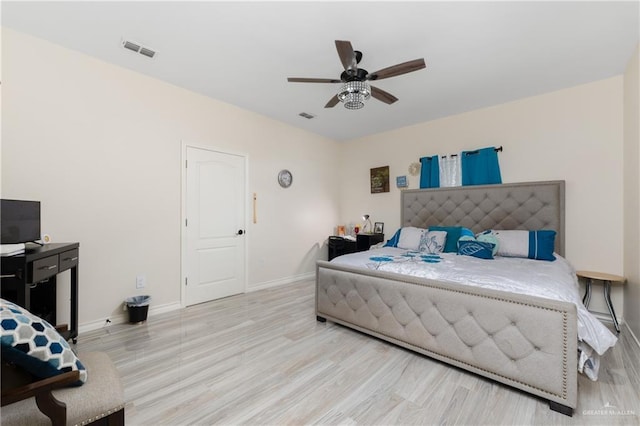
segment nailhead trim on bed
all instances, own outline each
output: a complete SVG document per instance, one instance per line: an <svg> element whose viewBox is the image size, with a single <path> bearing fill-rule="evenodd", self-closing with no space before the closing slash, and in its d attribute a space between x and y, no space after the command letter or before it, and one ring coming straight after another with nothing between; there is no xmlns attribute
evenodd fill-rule
<svg viewBox="0 0 640 426"><path fill-rule="evenodd" d="M384 336L384 339L390 341L396 341L401 343L404 345L419 349L428 353L440 356L471 367L484 372L488 373L493 376L497 376L502 378L509 382L513 382L529 388L533 389L551 396L555 396L559 398L565 399L567 398L566 379L566 372L563 372L564 385L562 394L557 394L528 384L496 373L473 364L468 363L460 360L425 348L421 346L412 344L408 342L380 332L352 324L323 313L328 320L348 326L366 330L376 335Z"/></svg>
<svg viewBox="0 0 640 426"><path fill-rule="evenodd" d="M568 368L575 368L575 365L569 365L568 324L568 316L566 311L543 306L515 301L500 297L484 295L458 289L453 289L431 284L427 282L416 282L409 278L399 277L394 276L394 280L410 286L425 287L451 293L463 294L486 299L558 313L562 315L562 338L563 342L562 365L562 389L559 394L495 372L481 366L429 348L389 334L374 328L350 322L333 315L325 309L318 308L318 314L338 323L351 326L357 329L365 330L393 342L398 342L411 348L417 348L423 351L484 372L491 376L501 377L506 383L517 383L521 386L538 391L543 394L566 400L568 396ZM470 348L478 345L488 338L492 340L495 347L514 363L531 355L530 351L521 358L515 358L504 352L500 345L493 341L493 336L501 332L507 327L514 327L518 332L532 347L534 352L539 351L539 347L523 334L521 330L511 320L505 328L489 333L474 317L473 311L469 312L461 319L452 323L447 320L439 309L437 303L430 299L431 306L423 311L425 312L431 307L435 307L451 328L455 331L454 325L460 321L470 317L474 320L476 325L488 335L478 343L469 345L464 339L458 336L461 341ZM350 307L348 300L350 294L340 291L336 276L332 276L331 283L318 288L318 291L323 291L327 298L335 307L340 302L345 300ZM369 274L363 275L352 275L349 279L352 289L358 292L357 286L364 287L365 283L359 281L359 277L363 277ZM399 325L406 329L406 325L410 323L405 320L397 320L392 307L383 300L383 302L392 314ZM329 292L337 292L341 294L342 300L334 302ZM435 335L424 327L424 331L435 339L445 331ZM422 314L412 311L416 318L420 319ZM378 289L374 288L376 295L383 299ZM401 296L409 308L411 308L404 295ZM371 313L377 320L376 328L379 324L379 317ZM358 293L367 306L367 299Z"/></svg>

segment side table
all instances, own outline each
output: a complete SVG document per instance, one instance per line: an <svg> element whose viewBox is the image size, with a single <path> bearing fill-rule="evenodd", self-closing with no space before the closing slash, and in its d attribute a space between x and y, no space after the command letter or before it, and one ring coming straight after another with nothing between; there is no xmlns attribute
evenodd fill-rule
<svg viewBox="0 0 640 426"><path fill-rule="evenodd" d="M617 333L620 333L619 325L610 297L611 287L611 283L617 283L624 284L625 280L625 277L617 275L592 271L576 271L577 276L585 279L586 289L583 299L583 304L588 308L591 296L591 284L592 280L598 280L604 282L604 295L606 303L614 324Z"/></svg>
<svg viewBox="0 0 640 426"><path fill-rule="evenodd" d="M369 250L371 246L384 241L384 234L380 233L359 233L356 237L356 241L357 251L364 251Z"/></svg>
<svg viewBox="0 0 640 426"><path fill-rule="evenodd" d="M328 240L328 259L329 261L336 257L346 254L356 252L357 250L356 245L356 241L343 238L339 236L330 236Z"/></svg>

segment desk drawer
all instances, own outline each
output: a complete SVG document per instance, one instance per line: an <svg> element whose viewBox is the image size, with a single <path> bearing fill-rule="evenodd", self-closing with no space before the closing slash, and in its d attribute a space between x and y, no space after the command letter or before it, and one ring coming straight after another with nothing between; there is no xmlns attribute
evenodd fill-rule
<svg viewBox="0 0 640 426"><path fill-rule="evenodd" d="M34 283L38 282L55 275L58 273L58 255L51 256L41 259L37 260L32 263L31 278L30 282Z"/></svg>
<svg viewBox="0 0 640 426"><path fill-rule="evenodd" d="M59 271L63 271L69 269L78 265L79 253L78 248L73 250L65 251L59 255Z"/></svg>

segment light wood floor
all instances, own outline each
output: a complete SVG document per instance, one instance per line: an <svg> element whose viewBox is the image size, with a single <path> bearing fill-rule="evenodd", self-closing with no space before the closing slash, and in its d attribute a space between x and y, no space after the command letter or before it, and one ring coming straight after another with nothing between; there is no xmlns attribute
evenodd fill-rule
<svg viewBox="0 0 640 426"><path fill-rule="evenodd" d="M353 424L370 425L417 424L479 424L640 425L640 351L623 329L619 343L603 357L598 383L580 376L578 408L572 418L550 411L547 403L529 395L334 324L316 322L314 311L314 282L300 283L228 298L149 318L145 325L120 324L80 335L77 347L80 352L98 350L107 352L115 362L122 377L127 401L126 420L128 425L246 424L251 425Z"/></svg>

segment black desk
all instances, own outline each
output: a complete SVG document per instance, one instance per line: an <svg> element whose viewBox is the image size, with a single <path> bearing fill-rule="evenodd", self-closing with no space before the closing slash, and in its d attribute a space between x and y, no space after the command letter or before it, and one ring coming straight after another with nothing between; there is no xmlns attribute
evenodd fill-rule
<svg viewBox="0 0 640 426"><path fill-rule="evenodd" d="M67 270L71 270L70 297L71 306L69 331L62 334L69 340L77 341L78 331L78 279L79 243L55 243L33 248L28 248L24 254L1 257L1 292L2 298L13 302L25 308L53 325L57 325L56 310L56 298L57 274Z"/></svg>

